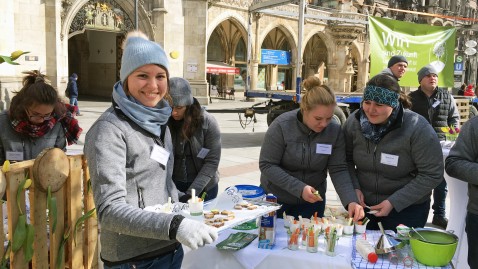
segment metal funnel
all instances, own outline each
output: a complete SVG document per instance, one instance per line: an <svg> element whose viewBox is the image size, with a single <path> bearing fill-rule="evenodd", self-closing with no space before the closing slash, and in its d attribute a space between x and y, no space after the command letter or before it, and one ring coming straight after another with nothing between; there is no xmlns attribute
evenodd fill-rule
<svg viewBox="0 0 478 269"><path fill-rule="evenodd" d="M380 229L382 234L379 239L375 247L375 252L378 254L383 254L392 252L401 248L404 246L404 242L400 241L397 240L390 235L386 234L381 223L382 222L378 222L378 225Z"/></svg>

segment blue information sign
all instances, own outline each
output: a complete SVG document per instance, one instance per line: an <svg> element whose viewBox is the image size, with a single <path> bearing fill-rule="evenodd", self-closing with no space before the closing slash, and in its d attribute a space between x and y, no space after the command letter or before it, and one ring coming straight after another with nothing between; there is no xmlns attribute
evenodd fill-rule
<svg viewBox="0 0 478 269"><path fill-rule="evenodd" d="M463 63L459 63L455 62L454 65L454 71L463 71Z"/></svg>
<svg viewBox="0 0 478 269"><path fill-rule="evenodd" d="M290 56L290 52L286 51L277 50L261 49L261 63L264 64L272 64L285 65L289 65L291 57Z"/></svg>

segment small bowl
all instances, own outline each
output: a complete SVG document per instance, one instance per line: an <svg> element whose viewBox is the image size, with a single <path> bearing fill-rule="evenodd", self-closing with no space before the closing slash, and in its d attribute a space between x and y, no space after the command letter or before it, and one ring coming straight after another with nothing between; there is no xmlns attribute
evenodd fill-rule
<svg viewBox="0 0 478 269"><path fill-rule="evenodd" d="M354 231L354 225L344 225L343 228L343 234L347 236L352 235L353 235Z"/></svg>
<svg viewBox="0 0 478 269"><path fill-rule="evenodd" d="M360 234L364 234L366 231L366 225L363 225L355 224L355 233Z"/></svg>

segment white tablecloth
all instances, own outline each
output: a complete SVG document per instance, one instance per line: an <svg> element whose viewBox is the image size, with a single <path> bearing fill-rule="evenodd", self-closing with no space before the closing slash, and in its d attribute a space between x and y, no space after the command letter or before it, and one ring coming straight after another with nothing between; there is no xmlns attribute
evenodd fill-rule
<svg viewBox="0 0 478 269"><path fill-rule="evenodd" d="M448 195L450 200L449 219L447 230L451 231L459 237L459 241L455 255L452 261L456 269L469 269L468 262L467 264L468 244L465 229L465 219L467 211L468 197L467 183L458 179L451 177L445 172L445 177L448 187ZM448 147L442 148L444 159L448 156L450 148Z"/></svg>
<svg viewBox="0 0 478 269"><path fill-rule="evenodd" d="M334 257L327 256L324 251L324 239L323 234L319 239L319 251L316 253L308 253L305 248L294 251L287 249L287 237L282 219L277 220L276 244L273 249L258 249L258 239L254 240L248 247L237 251L219 250L212 244L193 251L185 247L185 253L182 268L189 269L202 269L206 268L229 269L245 269L296 268L326 268L347 269L351 269L351 237L343 237L339 239L336 248L337 255ZM239 230L234 230L230 229L221 233L218 240L214 243L218 243L227 238L231 233L240 232ZM257 230L252 230L249 232L257 234Z"/></svg>
<svg viewBox="0 0 478 269"><path fill-rule="evenodd" d="M387 260L387 256L380 255L378 263L372 264L365 262L356 251L353 251L352 241L353 237L341 237L338 241L336 248L336 256L332 257L325 254L323 234L319 239L319 249L317 253L308 253L305 248L294 251L287 249L287 237L282 219L278 219L278 224L276 232L276 244L273 249L258 249L258 239L255 239L250 245L243 249L237 251L227 250L218 250L215 245L225 239L232 233L240 232L237 230L229 229L222 232L215 244L209 245L193 251L183 246L185 254L182 266L183 269L252 269L289 268L323 268L344 269L359 268L357 269L374 268L394 268L401 269L406 268L402 265L393 265ZM380 231L367 231L367 240L374 243L378 241L380 235ZM433 268L414 262L412 269ZM257 233L257 229L248 232ZM450 266L443 268L450 268Z"/></svg>

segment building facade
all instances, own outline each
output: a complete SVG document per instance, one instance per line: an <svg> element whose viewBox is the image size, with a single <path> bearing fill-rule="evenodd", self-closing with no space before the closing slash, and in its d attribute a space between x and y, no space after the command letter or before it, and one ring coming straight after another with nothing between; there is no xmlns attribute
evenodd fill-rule
<svg viewBox="0 0 478 269"><path fill-rule="evenodd" d="M137 28L164 47L171 64L170 76L180 76L190 80L194 96L203 104L207 104L214 92L229 90L242 91L246 87L240 72L248 70L250 77L250 89L271 91L296 89L296 77L298 72L304 78L310 75L318 76L337 92L352 92L363 88L368 78L370 53L367 36L367 14L435 25L453 25L459 28L457 55L462 54L470 71L463 74L468 77L462 81L476 80L476 57L463 55L464 41L472 39L476 33L468 28L472 21L457 21L396 10L424 12L471 18L476 17L476 1L457 0L453 1L423 0L396 1L338 0L331 1L308 0L303 31L299 32L299 1L250 13L248 8L268 0L40 0L1 0L0 5L0 30L0 55L6 55L15 50L30 51L17 61L20 65L0 64L0 109L6 109L14 91L21 88L22 70L38 69L47 74L53 86L63 93L71 73L78 73L80 96L110 97L113 84L118 80L123 41L126 33ZM276 64L264 61L264 54L272 51L286 55L287 61ZM219 64L226 68L212 69Z"/></svg>

